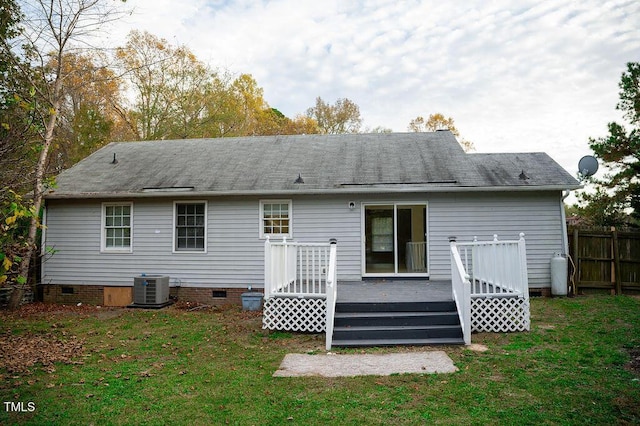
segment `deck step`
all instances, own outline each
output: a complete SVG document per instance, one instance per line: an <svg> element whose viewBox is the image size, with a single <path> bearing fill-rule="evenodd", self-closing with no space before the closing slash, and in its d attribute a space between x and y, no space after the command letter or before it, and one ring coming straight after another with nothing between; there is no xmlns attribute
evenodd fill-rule
<svg viewBox="0 0 640 426"><path fill-rule="evenodd" d="M456 307L455 301L412 302L342 302L338 301L336 305L336 312L423 312L432 312L455 311Z"/></svg>
<svg viewBox="0 0 640 426"><path fill-rule="evenodd" d="M457 312L453 311L445 312L336 312L334 322L334 326L373 326L377 324L381 325L398 326L440 325L459 325L459 318Z"/></svg>
<svg viewBox="0 0 640 426"><path fill-rule="evenodd" d="M357 327L334 327L333 338L337 340L348 340L395 339L418 339L441 338L453 337L462 338L462 331L459 325L429 325L425 326L379 326L373 327L367 326Z"/></svg>
<svg viewBox="0 0 640 426"><path fill-rule="evenodd" d="M426 339L382 339L360 340L333 340L333 346L338 347L370 347L393 346L420 346L443 345L464 345L464 340L461 338L430 338Z"/></svg>
<svg viewBox="0 0 640 426"><path fill-rule="evenodd" d="M333 346L339 347L368 346L418 345L449 345L464 344L463 335L454 301L436 301L431 302L353 303L337 303L334 323L333 338Z"/></svg>

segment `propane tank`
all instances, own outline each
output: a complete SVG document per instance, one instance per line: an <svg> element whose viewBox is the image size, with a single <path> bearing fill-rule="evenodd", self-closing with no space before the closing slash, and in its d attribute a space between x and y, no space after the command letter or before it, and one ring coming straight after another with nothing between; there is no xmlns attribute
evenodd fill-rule
<svg viewBox="0 0 640 426"><path fill-rule="evenodd" d="M567 296L567 286L568 266L566 257L556 252L551 260L551 287L552 295L559 296Z"/></svg>

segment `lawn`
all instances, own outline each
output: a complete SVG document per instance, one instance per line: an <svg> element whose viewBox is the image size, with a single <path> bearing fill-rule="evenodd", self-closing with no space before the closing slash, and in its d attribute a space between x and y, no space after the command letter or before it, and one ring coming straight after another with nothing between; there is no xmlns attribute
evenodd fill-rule
<svg viewBox="0 0 640 426"><path fill-rule="evenodd" d="M285 353L324 353L324 335L262 331L260 315L233 309L215 310L172 307L155 311L43 305L31 305L16 313L0 312L0 401L0 424L284 424L636 424L640 423L640 297L586 296L582 298L532 299L532 330L527 333L499 334L473 334L473 342L487 346L488 350L480 353L463 347L444 347L459 369L458 373L438 375L402 375L343 378L272 378ZM422 350L426 348L363 349L366 353ZM361 352L353 349L336 352Z"/></svg>

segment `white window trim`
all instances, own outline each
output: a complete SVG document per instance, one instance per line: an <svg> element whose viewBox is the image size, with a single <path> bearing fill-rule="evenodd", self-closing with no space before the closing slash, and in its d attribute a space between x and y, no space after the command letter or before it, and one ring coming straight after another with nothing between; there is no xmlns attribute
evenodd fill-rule
<svg viewBox="0 0 640 426"><path fill-rule="evenodd" d="M177 201L173 201L173 208L172 215L173 213L172 226L172 253L179 254L206 254L208 250L208 202L205 200L181 200ZM204 204L204 245L203 250L176 250L176 223L177 205L180 204Z"/></svg>
<svg viewBox="0 0 640 426"><path fill-rule="evenodd" d="M292 199L265 199L259 201L259 239L266 239L267 235L270 238L293 238L293 220ZM268 234L264 233L264 204L288 204L289 226L289 232L285 234L281 233L275 234Z"/></svg>
<svg viewBox="0 0 640 426"><path fill-rule="evenodd" d="M134 207L133 202L103 202L101 208L101 234L100 236L101 242L100 253L133 253L134 237ZM112 248L106 246L106 234L105 230L106 224L106 208L109 206L130 206L130 244L129 248Z"/></svg>

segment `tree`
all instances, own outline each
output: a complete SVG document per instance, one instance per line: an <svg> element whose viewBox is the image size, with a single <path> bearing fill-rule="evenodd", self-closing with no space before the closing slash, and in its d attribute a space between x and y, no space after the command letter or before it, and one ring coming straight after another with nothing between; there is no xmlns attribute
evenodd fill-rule
<svg viewBox="0 0 640 426"><path fill-rule="evenodd" d="M615 108L623 112L623 116L630 124L629 131L621 124L614 122L608 124L609 135L595 139L590 137L589 144L596 157L600 159L608 170L603 179L592 177L589 181L595 185L596 193L581 193L581 202L587 204L584 208L601 214L593 219L599 225L620 225L626 223L635 226L640 226L640 63L627 63L627 69L622 75L619 85L620 90L619 94L620 100Z"/></svg>
<svg viewBox="0 0 640 426"><path fill-rule="evenodd" d="M315 106L307 109L306 114L308 117L314 119L318 124L318 132L324 134L358 133L362 124L359 107L352 101L346 98L339 98L333 106L323 101L321 97L317 97Z"/></svg>
<svg viewBox="0 0 640 426"><path fill-rule="evenodd" d="M426 122L423 116L419 116L409 122L408 130L414 132L431 132L441 130L449 130L458 140L458 141L463 148L465 152L473 151L475 148L472 142L466 140L460 137L460 133L455 126L453 118L449 117L447 118L441 113L430 114Z"/></svg>
<svg viewBox="0 0 640 426"><path fill-rule="evenodd" d="M26 247L24 241L27 235L30 211L21 201L21 197L13 190L23 192L28 191L36 156L29 144L37 134L32 125L33 101L32 103L33 91L23 89L28 83L28 79L21 75L20 69L16 64L22 60L16 53L6 48L9 42L19 34L19 26L23 17L16 2L12 0L7 0L0 8L0 38L2 45L0 49L0 181L3 185L0 189L0 286L14 282L23 281L17 277L18 268ZM25 71L30 70L28 64L20 63Z"/></svg>
<svg viewBox="0 0 640 426"><path fill-rule="evenodd" d="M125 46L117 49L116 57L123 74L127 76L136 101L130 108L123 106L118 110L137 140L178 139L198 137L219 137L264 134L275 134L280 119L273 113L263 97L263 90L250 74L241 74L237 78L228 73L217 73L204 64L185 46L172 46L165 39L159 38L147 32L132 31Z"/></svg>
<svg viewBox="0 0 640 426"><path fill-rule="evenodd" d="M392 133L393 131L391 128L387 128L383 126L377 126L373 128L367 128L365 131L365 133Z"/></svg>
<svg viewBox="0 0 640 426"><path fill-rule="evenodd" d="M18 308L27 285L27 279L32 255L34 251L39 221L38 213L41 206L47 180L46 169L65 97L64 83L68 76L65 66L65 55L72 52L81 45L86 46L102 25L120 16L112 3L98 0L79 0L53 1L39 0L25 4L24 16L24 25L20 27L14 38L3 38L0 42L3 57L9 58L11 66L15 68L28 84L24 88L33 93L38 104L33 109L37 121L33 126L39 130L39 139L36 147L37 161L35 165L32 197L28 211L32 212L25 241L25 252L21 259L9 304L10 308ZM30 96L15 93L24 100ZM47 67L50 62L55 65Z"/></svg>
<svg viewBox="0 0 640 426"><path fill-rule="evenodd" d="M263 89L259 87L255 79L249 74L241 74L232 83L230 87L231 94L234 100L236 111L236 123L233 134L238 136L245 135L256 135L260 134L259 129L262 121L270 122L278 116L268 105L264 99L263 94Z"/></svg>
<svg viewBox="0 0 640 426"><path fill-rule="evenodd" d="M252 76L248 74L242 74L234 78L231 74L227 73L213 75L212 92L207 96L204 115L207 131L206 137L224 137L269 134L276 134L273 129L278 127L280 118L278 113L271 109L263 98L263 91Z"/></svg>
<svg viewBox="0 0 640 426"><path fill-rule="evenodd" d="M279 134L287 135L306 134L318 134L318 124L315 119L301 114L296 116L292 119L286 118L286 119Z"/></svg>
<svg viewBox="0 0 640 426"><path fill-rule="evenodd" d="M131 88L135 95L135 101L131 108L120 107L120 116L128 125L136 140L153 140L170 138L174 132L171 129L176 122L188 121L192 108L190 98L201 89L193 86L192 82L200 78L198 74L202 71L193 54L185 47L173 47L165 40L148 33L133 30L129 33L126 45L116 49L116 58L122 70L122 74L128 77ZM175 112L176 108L181 109L185 115L181 121ZM191 71L193 76L180 75Z"/></svg>
<svg viewBox="0 0 640 426"><path fill-rule="evenodd" d="M7 196L9 187L21 192L30 190L28 185L32 178L31 170L37 156L30 148L29 142L37 135L33 125L33 98L35 93L30 88L28 80L22 73L21 68L25 72L32 72L28 64L24 63L18 54L7 48L9 42L19 34L19 27L22 15L17 4L14 0L7 0L0 9L0 158L0 181L3 187L0 191L0 200ZM17 67L17 63L21 63L21 67Z"/></svg>
<svg viewBox="0 0 640 426"><path fill-rule="evenodd" d="M58 127L52 150L52 161L53 171L58 172L71 166L97 149L101 147L111 139L111 133L115 123L119 121L115 106L120 104L120 81L112 70L100 64L106 62L93 53L67 53L64 57L63 73L67 76L64 82L64 97L61 107ZM55 68L55 62L50 62L47 67Z"/></svg>
<svg viewBox="0 0 640 426"><path fill-rule="evenodd" d="M257 127L255 131L255 135L284 135L307 134L313 134L318 133L318 127L317 122L313 119L303 115L299 115L292 119L288 118L281 112L275 108L268 107L260 112Z"/></svg>

